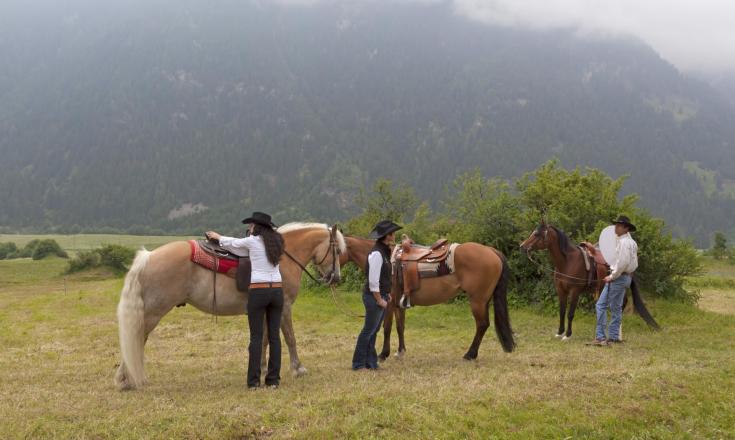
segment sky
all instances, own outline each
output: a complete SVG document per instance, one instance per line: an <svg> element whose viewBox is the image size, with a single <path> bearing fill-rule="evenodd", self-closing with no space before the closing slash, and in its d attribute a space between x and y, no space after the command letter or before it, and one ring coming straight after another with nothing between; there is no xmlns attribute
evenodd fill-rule
<svg viewBox="0 0 735 440"><path fill-rule="evenodd" d="M449 3L457 15L492 25L541 29L567 28L576 30L582 37L618 36L635 36L652 46L660 55L683 71L713 74L735 74L735 0L348 0L352 3L375 1L424 4L431 3ZM326 1L340 2L336 0L273 0L278 3L306 6Z"/></svg>

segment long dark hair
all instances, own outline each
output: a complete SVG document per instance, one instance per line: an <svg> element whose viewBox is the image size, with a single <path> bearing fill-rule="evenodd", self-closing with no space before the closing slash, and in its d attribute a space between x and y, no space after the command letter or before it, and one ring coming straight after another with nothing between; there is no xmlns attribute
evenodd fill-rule
<svg viewBox="0 0 735 440"><path fill-rule="evenodd" d="M265 247L266 255L269 262L274 266L278 264L280 258L284 251L284 241L282 235L277 231L269 227L255 223L252 235L256 236L260 235L262 237Z"/></svg>

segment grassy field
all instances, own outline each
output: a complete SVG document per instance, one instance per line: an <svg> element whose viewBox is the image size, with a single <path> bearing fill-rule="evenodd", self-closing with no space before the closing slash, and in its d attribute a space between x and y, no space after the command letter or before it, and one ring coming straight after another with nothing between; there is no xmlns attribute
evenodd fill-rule
<svg viewBox="0 0 735 440"><path fill-rule="evenodd" d="M654 334L634 315L624 316L625 344L609 348L584 346L593 334L594 317L579 312L573 340L564 343L554 338L557 317L523 309L510 310L519 348L513 354L503 354L493 332L488 332L477 361L469 362L460 359L473 337L474 323L467 306L461 303L409 310L407 321L408 354L402 359L392 358L377 372L352 372L349 367L354 341L362 323L338 312L330 297L318 292L303 292L293 310L301 358L310 373L296 380L285 370L279 390L245 391L247 330L246 316L214 319L190 307L178 308L165 317L148 342L146 364L150 385L141 391L117 392L111 381L119 359L115 310L122 280L99 272L62 277L65 261L51 258L40 261L25 260L0 261L0 372L0 438L542 438L735 439L735 391L735 316L664 301L649 302L650 310L665 329ZM350 310L361 311L358 294L342 294L341 299Z"/></svg>

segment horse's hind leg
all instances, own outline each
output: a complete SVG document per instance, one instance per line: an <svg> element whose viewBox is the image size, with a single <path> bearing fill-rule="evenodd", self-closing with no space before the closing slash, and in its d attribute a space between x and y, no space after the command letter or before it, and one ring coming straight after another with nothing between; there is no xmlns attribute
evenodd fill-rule
<svg viewBox="0 0 735 440"><path fill-rule="evenodd" d="M163 317L172 310L175 306L183 301L183 299L171 294L171 298L156 298L156 301L149 300L143 302L143 314L142 316L143 336L140 348L140 355L142 358L144 347L150 334L155 328ZM125 363L122 361L115 375L115 382L121 390L125 390L135 388L128 380L128 372ZM142 289L140 297L145 298L151 294Z"/></svg>
<svg viewBox="0 0 735 440"><path fill-rule="evenodd" d="M390 301L386 309L385 314L385 318L383 324L383 330L384 334L383 347L378 357L381 362L389 358L390 354L390 340L392 328L393 319L396 307L395 309L392 301Z"/></svg>
<svg viewBox="0 0 735 440"><path fill-rule="evenodd" d="M567 294L557 287L557 293L559 301L560 310L559 311L559 327L558 331L555 336L560 338L564 336L565 330L565 316L567 304Z"/></svg>
<svg viewBox="0 0 735 440"><path fill-rule="evenodd" d="M406 310L401 308L396 309L396 328L398 336L399 341L399 345L397 355L399 357L406 353L405 336L404 332L405 330L405 322Z"/></svg>
<svg viewBox="0 0 735 440"><path fill-rule="evenodd" d="M476 322L476 332L472 343L467 352L463 357L467 360L472 360L477 359L479 347L486 331L489 326L489 315L488 311L489 305L489 300L483 295L476 295L481 298L481 300L475 299L471 297L470 301L471 309Z"/></svg>

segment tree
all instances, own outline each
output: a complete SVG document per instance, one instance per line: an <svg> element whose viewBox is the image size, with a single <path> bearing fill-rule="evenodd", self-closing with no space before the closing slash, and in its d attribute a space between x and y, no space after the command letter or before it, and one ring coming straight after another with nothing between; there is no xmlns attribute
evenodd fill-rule
<svg viewBox="0 0 735 440"><path fill-rule="evenodd" d="M714 236L714 244L711 250L713 257L717 259L722 259L726 256L727 252L727 240L724 234L718 231Z"/></svg>

